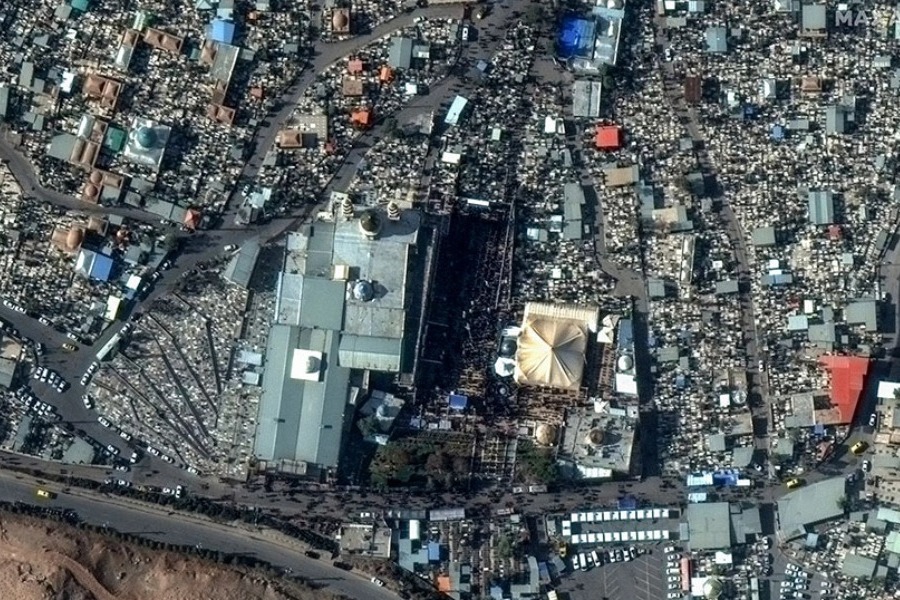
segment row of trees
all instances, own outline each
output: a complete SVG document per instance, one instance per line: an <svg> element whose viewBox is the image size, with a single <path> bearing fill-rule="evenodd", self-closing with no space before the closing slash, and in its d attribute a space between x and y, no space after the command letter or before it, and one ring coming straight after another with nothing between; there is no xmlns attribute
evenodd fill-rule
<svg viewBox="0 0 900 600"><path fill-rule="evenodd" d="M417 484L422 483L431 488L450 488L468 481L471 466L468 457L450 453L447 449L431 443L418 445L399 442L390 442L378 450L370 467L371 484L377 487L385 487L393 483L404 484Z"/></svg>

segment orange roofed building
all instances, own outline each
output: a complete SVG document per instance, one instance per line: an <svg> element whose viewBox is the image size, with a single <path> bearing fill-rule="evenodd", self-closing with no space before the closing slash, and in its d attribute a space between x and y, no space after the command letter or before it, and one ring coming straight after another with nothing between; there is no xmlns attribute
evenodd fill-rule
<svg viewBox="0 0 900 600"><path fill-rule="evenodd" d="M371 127L374 120L372 111L369 109L360 109L353 112L351 118L351 123L358 128L363 129L367 129Z"/></svg>
<svg viewBox="0 0 900 600"><path fill-rule="evenodd" d="M379 78L382 83L390 83L394 78L394 73L392 69L387 66L383 66L380 71Z"/></svg>
<svg viewBox="0 0 900 600"><path fill-rule="evenodd" d="M816 421L827 424L847 424L852 423L860 400L863 393L870 365L870 359L862 357L833 355L821 357L820 363L829 370L831 376L830 397L832 407L828 412L833 413L827 420L820 418L817 410Z"/></svg>
<svg viewBox="0 0 900 600"><path fill-rule="evenodd" d="M116 105L122 86L121 82L111 79L95 73L87 75L82 89L84 97L99 100L101 105L105 108L114 109Z"/></svg>
<svg viewBox="0 0 900 600"><path fill-rule="evenodd" d="M621 146L621 129L617 126L599 126L595 136L595 145L597 149L604 150L618 150Z"/></svg>
<svg viewBox="0 0 900 600"><path fill-rule="evenodd" d="M164 50L176 54L180 53L184 42L183 38L160 30L148 27L145 31L143 41L152 47Z"/></svg>

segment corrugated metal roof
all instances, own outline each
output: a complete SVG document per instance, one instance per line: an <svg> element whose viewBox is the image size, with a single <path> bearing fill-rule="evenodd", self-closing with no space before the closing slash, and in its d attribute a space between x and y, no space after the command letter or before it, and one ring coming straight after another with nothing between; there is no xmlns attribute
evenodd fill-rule
<svg viewBox="0 0 900 600"><path fill-rule="evenodd" d="M808 195L808 204L809 218L811 222L816 225L826 225L834 222L834 211L833 194L829 191L810 191Z"/></svg>
<svg viewBox="0 0 900 600"><path fill-rule="evenodd" d="M389 51L389 63L391 67L405 69L409 68L412 58L413 40L403 37L396 37L392 39Z"/></svg>
<svg viewBox="0 0 900 600"><path fill-rule="evenodd" d="M843 514L843 510L838 506L838 501L845 493L845 481L843 476L824 480L796 490L785 495L777 502L779 528L784 538L791 539L805 534L805 526L837 517Z"/></svg>
<svg viewBox="0 0 900 600"><path fill-rule="evenodd" d="M263 380L263 391L259 406L254 453L262 460L295 460L332 467L338 464L349 385L349 370L338 365L334 358L338 353L338 337L335 332L277 325L270 330L267 348L267 366ZM294 351L298 348L322 351L324 370L317 381L292 379L289 373Z"/></svg>
<svg viewBox="0 0 900 600"><path fill-rule="evenodd" d="M376 371L399 372L402 346L402 340L393 338L359 336L353 335L341 335L339 347L339 360L342 367L357 369L366 369Z"/></svg>
<svg viewBox="0 0 900 600"><path fill-rule="evenodd" d="M731 534L729 510L729 504L725 501L715 503L692 504L685 510L690 534L690 550L720 549L731 546Z"/></svg>
<svg viewBox="0 0 900 600"><path fill-rule="evenodd" d="M230 261L223 273L223 278L230 282L243 288L248 287L254 269L260 252L260 246L257 240L250 240L244 244Z"/></svg>

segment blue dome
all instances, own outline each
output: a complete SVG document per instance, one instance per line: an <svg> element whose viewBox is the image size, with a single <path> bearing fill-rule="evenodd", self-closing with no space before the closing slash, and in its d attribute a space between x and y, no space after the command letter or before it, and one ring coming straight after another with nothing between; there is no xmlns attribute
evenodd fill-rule
<svg viewBox="0 0 900 600"><path fill-rule="evenodd" d="M155 146L157 140L157 136L154 130L149 127L140 127L135 134L136 142L143 148L149 149Z"/></svg>

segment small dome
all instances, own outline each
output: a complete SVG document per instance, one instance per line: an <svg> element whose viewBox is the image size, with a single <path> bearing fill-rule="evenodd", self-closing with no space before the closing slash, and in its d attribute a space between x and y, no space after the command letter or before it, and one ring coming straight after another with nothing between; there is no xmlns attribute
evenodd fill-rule
<svg viewBox="0 0 900 600"><path fill-rule="evenodd" d="M703 590L704 594L707 599L714 600L720 596L722 591L722 584L720 580L714 577L710 577L703 583Z"/></svg>
<svg viewBox="0 0 900 600"><path fill-rule="evenodd" d="M515 367L515 363L510 360L502 358L497 358L494 364L494 370L497 375L501 377L511 377L514 373Z"/></svg>
<svg viewBox="0 0 900 600"><path fill-rule="evenodd" d="M84 235L84 231L80 228L75 227L71 229L68 233L66 239L66 246L71 249L78 248L81 244L83 240Z"/></svg>
<svg viewBox="0 0 900 600"><path fill-rule="evenodd" d="M535 431L535 438L538 443L545 446L551 445L556 441L557 433L556 427L552 425L542 423L538 425Z"/></svg>
<svg viewBox="0 0 900 600"><path fill-rule="evenodd" d="M89 175L89 180L91 183L99 185L102 182L103 178L102 174L98 171L94 171Z"/></svg>
<svg viewBox="0 0 900 600"><path fill-rule="evenodd" d="M501 342L499 354L504 357L509 358L515 355L517 348L517 344L515 340L510 338L506 338Z"/></svg>
<svg viewBox="0 0 900 600"><path fill-rule="evenodd" d="M355 282L352 293L355 299L362 302L368 302L374 298L374 289L371 283L364 280Z"/></svg>
<svg viewBox="0 0 900 600"><path fill-rule="evenodd" d="M339 10L334 12L332 20L332 25L335 30L342 30L346 28L349 24L349 20L347 16L343 10Z"/></svg>
<svg viewBox="0 0 900 600"><path fill-rule="evenodd" d="M135 134L136 143L146 150L155 146L157 140L157 136L154 130L149 127L140 127Z"/></svg>
<svg viewBox="0 0 900 600"><path fill-rule="evenodd" d="M84 195L89 198L95 198L99 195L99 190L98 186L89 183L85 186L84 191Z"/></svg>
<svg viewBox="0 0 900 600"><path fill-rule="evenodd" d="M363 233L369 236L376 236L381 229L381 220L377 214L372 211L367 211L360 216L359 226Z"/></svg>
<svg viewBox="0 0 900 600"><path fill-rule="evenodd" d="M604 432L599 429L592 429L588 434L586 438L586 442L592 445L597 446L602 445L604 440Z"/></svg>
<svg viewBox="0 0 900 600"><path fill-rule="evenodd" d="M313 356L308 356L306 359L305 369L306 367L306 373L316 373L319 369L319 361L317 357Z"/></svg>
<svg viewBox="0 0 900 600"><path fill-rule="evenodd" d="M617 364L619 371L629 371L633 366L633 360L631 356L627 355L623 355L618 358Z"/></svg>

